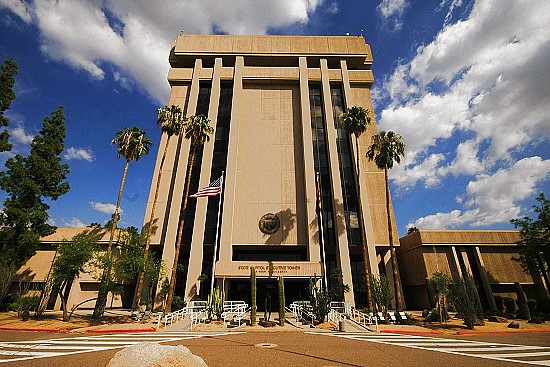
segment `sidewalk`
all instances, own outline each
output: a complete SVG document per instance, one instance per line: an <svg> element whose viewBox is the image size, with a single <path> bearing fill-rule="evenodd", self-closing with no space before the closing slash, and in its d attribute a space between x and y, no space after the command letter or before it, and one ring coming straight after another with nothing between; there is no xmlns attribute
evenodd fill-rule
<svg viewBox="0 0 550 367"><path fill-rule="evenodd" d="M139 332L156 332L157 323L155 314L148 322L144 323L135 321L130 318L131 310L118 310L107 310L104 317L98 322L91 317L92 310L78 310L72 317L70 322L62 322L62 312L47 311L39 321L31 317L28 321L22 321L15 312L8 312L0 313L0 330L47 332L66 333L96 333ZM536 324L530 324L523 320L508 320L517 322L521 325L519 329L506 328L509 322L504 323L486 322L484 326L476 326L475 330L469 330L462 325L462 320L454 318L443 324L425 322L418 312L410 312L415 325L385 324L379 325L379 331L383 333L393 333L425 335L488 334L550 332L550 323ZM249 320L245 320L242 326L232 325L226 326L220 321L199 324L193 331L202 332L236 331L243 332L301 332L314 330L318 331L322 330L327 332L338 331L338 327L326 322L313 328L308 325L295 325L294 320L287 318L288 322L282 327L278 325L268 328L258 325L252 327ZM345 329L346 332L360 332L357 330ZM371 325L370 329L375 332L375 326ZM165 330L161 324L159 331ZM275 317L272 321L279 321Z"/></svg>

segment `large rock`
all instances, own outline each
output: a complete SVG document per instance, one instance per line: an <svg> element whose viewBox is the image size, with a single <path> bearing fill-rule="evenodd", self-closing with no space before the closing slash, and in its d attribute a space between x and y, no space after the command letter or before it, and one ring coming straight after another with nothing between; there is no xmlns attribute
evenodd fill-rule
<svg viewBox="0 0 550 367"><path fill-rule="evenodd" d="M135 367L208 367L201 357L191 354L189 349L183 346L167 346L152 342L144 342L128 347L116 353L109 363L107 367L126 367L130 366Z"/></svg>

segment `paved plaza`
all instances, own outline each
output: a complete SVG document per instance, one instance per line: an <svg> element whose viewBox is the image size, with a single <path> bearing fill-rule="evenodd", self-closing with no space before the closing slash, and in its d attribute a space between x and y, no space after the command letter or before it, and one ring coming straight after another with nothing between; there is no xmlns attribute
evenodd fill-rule
<svg viewBox="0 0 550 367"><path fill-rule="evenodd" d="M7 366L37 366L41 367L56 366L104 366L120 348L147 341L154 341L169 345L186 345L193 353L202 357L210 367L229 366L415 366L442 365L446 367L457 366L507 366L524 364L538 366L550 366L550 333L514 335L487 335L480 338L489 340L467 340L450 337L445 338L419 335L406 335L387 333L341 333L314 330L309 332L246 332L238 331L216 332L171 332L123 333L100 335L65 334L51 337L55 334L42 333L0 332L0 345L0 364Z"/></svg>

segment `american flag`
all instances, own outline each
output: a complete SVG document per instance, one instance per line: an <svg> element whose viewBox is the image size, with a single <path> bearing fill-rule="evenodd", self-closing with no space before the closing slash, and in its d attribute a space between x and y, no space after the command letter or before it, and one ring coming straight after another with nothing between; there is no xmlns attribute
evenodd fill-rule
<svg viewBox="0 0 550 367"><path fill-rule="evenodd" d="M316 200L318 209L321 210L322 206L322 201L321 186L319 172L317 172L316 175Z"/></svg>
<svg viewBox="0 0 550 367"><path fill-rule="evenodd" d="M213 181L207 186L201 189L195 194L190 196L192 198L204 197L215 196L219 195L221 193L222 179L223 175L217 179Z"/></svg>

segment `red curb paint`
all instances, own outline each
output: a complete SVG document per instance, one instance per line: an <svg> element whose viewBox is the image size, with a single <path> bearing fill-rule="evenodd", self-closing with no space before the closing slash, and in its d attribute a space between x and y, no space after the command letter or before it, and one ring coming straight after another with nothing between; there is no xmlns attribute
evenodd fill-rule
<svg viewBox="0 0 550 367"><path fill-rule="evenodd" d="M153 328L148 328L146 329L100 329L86 330L86 333L126 333L145 332L154 332L157 330Z"/></svg>
<svg viewBox="0 0 550 367"><path fill-rule="evenodd" d="M543 333L550 332L550 330L541 329L536 329L534 330L516 330L494 331L460 331L456 334L462 335L481 334L497 334L518 333Z"/></svg>
<svg viewBox="0 0 550 367"><path fill-rule="evenodd" d="M398 330L389 330L385 329L387 330L380 330L380 332L385 333L408 334L406 335L439 335L444 333L437 331L418 331Z"/></svg>
<svg viewBox="0 0 550 367"><path fill-rule="evenodd" d="M69 329L52 329L32 328L18 328L0 327L0 330L11 331L15 331L36 332L40 332L61 333L69 333L73 331Z"/></svg>

